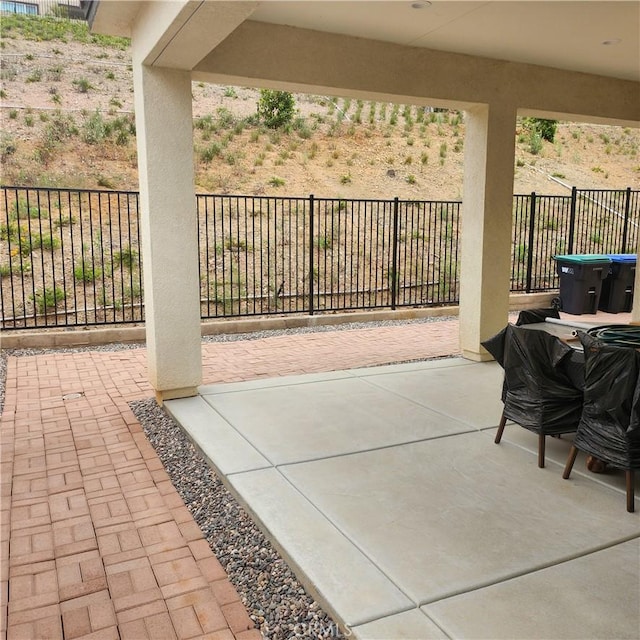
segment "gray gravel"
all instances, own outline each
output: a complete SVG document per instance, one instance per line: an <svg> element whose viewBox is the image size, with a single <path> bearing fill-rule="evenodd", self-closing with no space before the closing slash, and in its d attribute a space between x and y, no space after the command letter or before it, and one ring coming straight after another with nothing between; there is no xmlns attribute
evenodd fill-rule
<svg viewBox="0 0 640 640"><path fill-rule="evenodd" d="M276 640L295 638L312 638L320 640L344 637L337 625L306 592L291 570L244 510L226 489L199 452L166 412L152 398L131 403L132 409L177 489L241 597L252 619L266 638ZM412 323L436 322L451 319L445 316L404 321L386 321L374 323L357 323L256 332L248 334L227 334L203 337L203 342L226 342L238 340L253 340L280 335L347 330ZM7 355L24 356L50 352L110 351L140 348L141 344L111 344L106 346L76 348L3 350L0 354L0 412L4 405Z"/></svg>
<svg viewBox="0 0 640 640"><path fill-rule="evenodd" d="M265 637L276 640L294 638L344 638L334 622L305 591L291 570L245 511L232 496L183 432L154 400L150 399L131 403L132 409L165 467L173 483L203 532L214 553L227 572L249 612L250 616Z"/></svg>

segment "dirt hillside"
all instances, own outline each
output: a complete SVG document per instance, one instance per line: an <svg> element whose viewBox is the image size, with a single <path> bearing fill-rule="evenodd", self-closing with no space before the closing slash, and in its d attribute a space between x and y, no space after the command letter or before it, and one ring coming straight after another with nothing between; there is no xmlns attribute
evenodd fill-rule
<svg viewBox="0 0 640 640"><path fill-rule="evenodd" d="M463 114L455 112L432 112L416 106L364 102L331 96L296 95L297 115L289 131L267 129L255 120L259 92L255 89L193 83L194 152L198 192L260 194L357 198L457 199L462 195L462 171L465 124ZM131 62L128 47L102 43L26 39L18 29L5 29L2 41L1 102L2 125L1 150L3 184L93 188L137 189L137 174ZM570 187L611 189L640 187L640 133L638 129L560 122L554 143L545 141L536 149L529 130L521 123L518 129L514 193L568 194Z"/></svg>

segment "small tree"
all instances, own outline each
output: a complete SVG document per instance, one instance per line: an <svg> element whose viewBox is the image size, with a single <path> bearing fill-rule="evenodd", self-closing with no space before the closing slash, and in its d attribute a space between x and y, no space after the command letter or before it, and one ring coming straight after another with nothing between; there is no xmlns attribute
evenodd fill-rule
<svg viewBox="0 0 640 640"><path fill-rule="evenodd" d="M278 128L290 124L295 114L295 101L293 96L290 92L261 89L257 108L259 117L265 124L269 128Z"/></svg>
<svg viewBox="0 0 640 640"><path fill-rule="evenodd" d="M524 119L524 125L532 131L539 134L541 138L550 142L554 142L555 135L557 130L557 121L555 120L543 119L531 117Z"/></svg>

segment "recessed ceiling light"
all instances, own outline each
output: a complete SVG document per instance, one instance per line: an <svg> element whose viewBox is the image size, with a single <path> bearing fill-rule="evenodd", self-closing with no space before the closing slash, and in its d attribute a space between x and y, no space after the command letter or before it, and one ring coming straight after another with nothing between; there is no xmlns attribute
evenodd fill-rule
<svg viewBox="0 0 640 640"><path fill-rule="evenodd" d="M619 38L612 38L610 39L604 40L601 45L607 45L607 46L619 44L622 40Z"/></svg>
<svg viewBox="0 0 640 640"><path fill-rule="evenodd" d="M430 1L426 0L417 0L411 3L411 7L414 9L421 9L429 7L432 3Z"/></svg>

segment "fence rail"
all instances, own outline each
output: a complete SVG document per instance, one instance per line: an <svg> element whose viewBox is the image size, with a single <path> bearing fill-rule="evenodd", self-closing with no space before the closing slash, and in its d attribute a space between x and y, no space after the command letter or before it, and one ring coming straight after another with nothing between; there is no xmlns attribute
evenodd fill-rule
<svg viewBox="0 0 640 640"><path fill-rule="evenodd" d="M202 318L213 318L300 313L316 313L360 309L447 305L458 303L461 202L453 201L355 200L310 197L304 198L197 195L197 210ZM0 295L3 329L15 329L133 323L144 322L138 193L131 192L1 187L2 207L0 214ZM640 192L631 190L599 191L574 189L570 196L514 195L511 290L517 292L551 291L559 287L553 256L562 253L632 253L637 245L640 216Z"/></svg>

